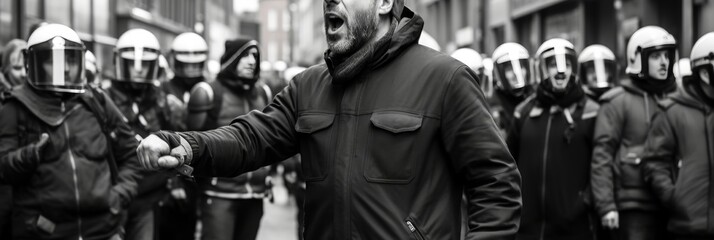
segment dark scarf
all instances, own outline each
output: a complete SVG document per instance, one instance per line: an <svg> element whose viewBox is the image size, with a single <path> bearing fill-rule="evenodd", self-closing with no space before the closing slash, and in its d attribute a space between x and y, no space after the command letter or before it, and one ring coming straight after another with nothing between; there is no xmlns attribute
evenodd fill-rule
<svg viewBox="0 0 714 240"><path fill-rule="evenodd" d="M525 100L526 99L528 95L526 89L522 89L522 94L518 95L513 94L512 92L507 90L501 89L500 88L495 90L497 95L502 102L502 104L507 104L514 107ZM513 109L508 109L511 110Z"/></svg>
<svg viewBox="0 0 714 240"><path fill-rule="evenodd" d="M333 83L340 84L347 82L352 79L365 70L379 66L380 61L376 61L383 56L388 50L397 25L397 21L393 19L389 31L382 38L375 42L366 44L354 53L346 58L339 58L329 50L325 51L324 58L331 76L333 77Z"/></svg>
<svg viewBox="0 0 714 240"><path fill-rule="evenodd" d="M50 126L59 126L73 111L77 109L80 103L79 98L80 94L62 94L37 90L27 85L21 85L20 87L14 88L11 94L28 109L31 113Z"/></svg>
<svg viewBox="0 0 714 240"><path fill-rule="evenodd" d="M650 94L659 95L667 94L676 90L676 82L673 77L669 77L665 80L658 80L646 77L642 78L635 76L630 76L633 80L632 83L636 86Z"/></svg>
<svg viewBox="0 0 714 240"><path fill-rule="evenodd" d="M603 94L613 88L609 87L605 87L607 88L587 88L587 90L591 93L587 93L590 95L597 101Z"/></svg>
<svg viewBox="0 0 714 240"><path fill-rule="evenodd" d="M128 102L135 102L144 105L153 105L160 101L161 94L158 88L151 84L132 83L116 81L112 83L112 88L116 88L115 90L115 94L113 94L113 99L117 105L122 104ZM116 94L120 94L122 96L117 96Z"/></svg>
<svg viewBox="0 0 714 240"><path fill-rule="evenodd" d="M689 81L685 86L685 90L690 94L694 96L710 107L714 107L714 89L710 86L700 80L695 81ZM707 90L703 89L705 88L710 88ZM706 93L708 90L709 94Z"/></svg>
<svg viewBox="0 0 714 240"><path fill-rule="evenodd" d="M216 80L218 81L225 87L231 91L238 94L246 93L251 91L255 85L257 79L249 79L241 77L235 76L231 78L224 76L219 75Z"/></svg>
<svg viewBox="0 0 714 240"><path fill-rule="evenodd" d="M577 85L569 89L569 91L562 93L555 93L545 90L541 87L537 88L536 93L536 98L542 106L551 106L555 104L562 108L566 108L577 102L582 99L584 95L584 91L581 87Z"/></svg>

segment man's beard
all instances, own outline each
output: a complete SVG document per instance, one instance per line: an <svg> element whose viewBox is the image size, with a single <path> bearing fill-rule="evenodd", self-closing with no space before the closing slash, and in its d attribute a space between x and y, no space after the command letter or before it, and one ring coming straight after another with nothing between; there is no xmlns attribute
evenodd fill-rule
<svg viewBox="0 0 714 240"><path fill-rule="evenodd" d="M353 24L348 24L345 22L347 29L347 35L341 38L338 36L326 34L327 38L328 48L335 56L346 57L351 55L366 44L369 41L373 38L377 30L378 18L372 14L374 13L366 9L366 11L359 11L355 13ZM325 23L325 31L327 32L328 27Z"/></svg>

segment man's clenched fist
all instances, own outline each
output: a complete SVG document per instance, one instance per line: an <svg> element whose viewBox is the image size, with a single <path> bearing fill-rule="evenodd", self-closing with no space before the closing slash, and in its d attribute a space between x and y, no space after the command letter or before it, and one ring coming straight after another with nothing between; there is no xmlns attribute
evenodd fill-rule
<svg viewBox="0 0 714 240"><path fill-rule="evenodd" d="M169 144L160 138L153 134L141 141L137 149L137 153L139 160L144 168L151 170L166 169L173 169L182 165L186 154L185 149L180 145L171 150Z"/></svg>

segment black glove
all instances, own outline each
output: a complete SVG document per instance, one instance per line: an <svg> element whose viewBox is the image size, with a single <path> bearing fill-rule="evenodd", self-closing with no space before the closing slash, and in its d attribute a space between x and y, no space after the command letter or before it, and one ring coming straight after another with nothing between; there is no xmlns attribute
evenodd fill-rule
<svg viewBox="0 0 714 240"><path fill-rule="evenodd" d="M42 133L39 140L37 142L31 143L25 146L20 148L13 152L9 154L17 157L12 158L18 162L12 165L22 168L17 170L26 171L34 170L39 164L41 160L40 152L44 149L46 145L49 140L49 135L46 133Z"/></svg>
<svg viewBox="0 0 714 240"><path fill-rule="evenodd" d="M173 149L179 146L181 146L180 139L180 135L176 133L172 132L164 131L160 131L158 132L152 133L168 144L171 149Z"/></svg>

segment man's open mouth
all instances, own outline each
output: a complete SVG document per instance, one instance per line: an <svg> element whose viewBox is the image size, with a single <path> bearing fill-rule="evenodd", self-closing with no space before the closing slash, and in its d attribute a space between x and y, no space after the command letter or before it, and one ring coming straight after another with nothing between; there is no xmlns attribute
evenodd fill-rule
<svg viewBox="0 0 714 240"><path fill-rule="evenodd" d="M338 31L344 24L344 19L340 16L334 13L329 13L325 14L325 21L327 25L328 29L328 33L334 33Z"/></svg>

